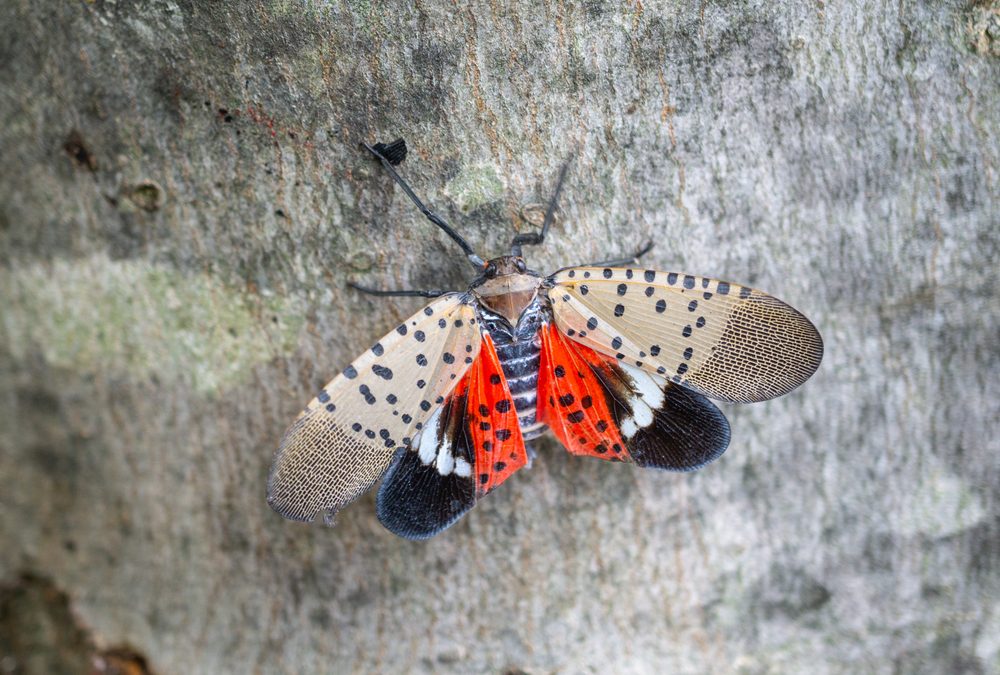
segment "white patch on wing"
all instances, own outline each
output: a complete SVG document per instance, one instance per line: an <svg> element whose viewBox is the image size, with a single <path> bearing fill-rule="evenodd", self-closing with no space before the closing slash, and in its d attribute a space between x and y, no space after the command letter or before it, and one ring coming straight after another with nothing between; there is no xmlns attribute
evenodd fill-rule
<svg viewBox="0 0 1000 675"><path fill-rule="evenodd" d="M428 420L416 442L418 444L419 457L422 463L426 465L430 464L436 459L438 448L438 429L442 407L439 407Z"/></svg>
<svg viewBox="0 0 1000 675"><path fill-rule="evenodd" d="M454 473L458 476L463 478L467 478L471 476L472 470L471 464L464 459L460 458L455 459Z"/></svg>
<svg viewBox="0 0 1000 675"><path fill-rule="evenodd" d="M447 476L453 471L455 463L454 457L451 452L451 444L446 437L442 442L438 452L436 465L439 472L442 476Z"/></svg>
<svg viewBox="0 0 1000 675"><path fill-rule="evenodd" d="M620 423L620 430L622 434L626 439L630 439L634 437L638 430L635 422L632 417L627 417Z"/></svg>
<svg viewBox="0 0 1000 675"><path fill-rule="evenodd" d="M653 413L651 408L643 401L634 397L630 402L632 404L633 412L632 418L637 426L644 428L650 425L653 421Z"/></svg>
<svg viewBox="0 0 1000 675"><path fill-rule="evenodd" d="M658 409L662 407L665 401L665 397L662 389L664 381L639 369L623 362L619 364L631 380L635 391L644 402L652 409ZM661 380L661 383L657 383L657 379ZM640 425L645 427L648 423Z"/></svg>

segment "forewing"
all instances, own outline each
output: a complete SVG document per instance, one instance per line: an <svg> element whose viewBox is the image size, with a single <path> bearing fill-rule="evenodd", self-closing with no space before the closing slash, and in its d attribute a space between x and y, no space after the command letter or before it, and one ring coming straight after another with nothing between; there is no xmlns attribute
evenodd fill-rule
<svg viewBox="0 0 1000 675"><path fill-rule="evenodd" d="M337 511L371 487L386 471L397 448L406 446L458 383L479 354L481 335L474 308L458 293L436 299L377 342L320 391L287 431L274 459L268 482L268 501L275 510L287 518L310 521L321 511Z"/></svg>
<svg viewBox="0 0 1000 675"><path fill-rule="evenodd" d="M526 463L525 449L512 399L491 340L486 336L476 362L460 383L405 450L396 456L379 490L377 502L378 518L386 528L398 535L410 539L426 539L449 527L476 504L477 500L496 487Z"/></svg>
<svg viewBox="0 0 1000 675"><path fill-rule="evenodd" d="M649 270L618 268L571 268L552 275L548 292L557 326L570 338L597 351L715 399L737 402L763 401L787 393L809 378L819 365L824 348L818 331L801 313L772 296L750 288L708 278Z"/></svg>
<svg viewBox="0 0 1000 675"><path fill-rule="evenodd" d="M538 414L571 453L616 461L631 461L641 466L676 471L694 470L718 458L729 444L730 426L721 411L703 396L673 384L660 377L626 365L567 338L552 324L543 328L538 391Z"/></svg>

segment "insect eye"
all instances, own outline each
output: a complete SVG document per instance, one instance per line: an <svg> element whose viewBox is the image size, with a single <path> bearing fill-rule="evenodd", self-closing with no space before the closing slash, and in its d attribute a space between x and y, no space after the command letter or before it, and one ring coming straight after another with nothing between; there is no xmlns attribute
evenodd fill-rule
<svg viewBox="0 0 1000 675"><path fill-rule="evenodd" d="M526 265L523 259L518 259L515 264L516 268L519 273L524 273L526 270Z"/></svg>
<svg viewBox="0 0 1000 675"><path fill-rule="evenodd" d="M491 279L496 277L497 273L497 269L494 263L489 263L485 270L485 274L486 278Z"/></svg>

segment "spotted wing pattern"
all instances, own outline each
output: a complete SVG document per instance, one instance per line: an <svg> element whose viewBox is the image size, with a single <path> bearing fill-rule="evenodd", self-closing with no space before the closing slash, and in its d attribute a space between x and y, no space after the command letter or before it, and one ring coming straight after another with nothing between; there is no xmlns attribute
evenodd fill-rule
<svg viewBox="0 0 1000 675"><path fill-rule="evenodd" d="M319 512L335 512L367 490L386 472L397 448L407 446L452 391L479 355L482 336L474 308L463 294L452 294L436 299L377 342L320 391L285 434L273 462L268 481L268 502L277 512L290 519L312 521Z"/></svg>
<svg viewBox="0 0 1000 675"><path fill-rule="evenodd" d="M778 299L754 289L704 277L640 269L579 267L563 270L550 277L548 293L557 327L573 340L634 367L665 378L711 398L736 402L757 402L785 394L804 382L818 368L823 352L823 343L815 327L800 313Z"/></svg>
<svg viewBox="0 0 1000 675"><path fill-rule="evenodd" d="M640 466L677 471L694 470L714 460L724 452L730 440L730 428L722 412L703 396L599 353L567 338L552 324L541 330L542 346L538 386L538 414L571 453L616 461L631 461Z"/></svg>
<svg viewBox="0 0 1000 675"><path fill-rule="evenodd" d="M446 529L474 506L476 502L526 464L526 453L513 402L491 339L486 334L478 359L442 406L437 409L406 449L398 452L380 487L377 502L377 516L384 526L395 534L411 539L426 539Z"/></svg>

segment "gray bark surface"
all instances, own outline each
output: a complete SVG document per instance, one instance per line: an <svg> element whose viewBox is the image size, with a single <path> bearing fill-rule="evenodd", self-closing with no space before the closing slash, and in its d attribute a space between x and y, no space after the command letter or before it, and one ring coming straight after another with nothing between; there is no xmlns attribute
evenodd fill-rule
<svg viewBox="0 0 1000 675"><path fill-rule="evenodd" d="M971 2L697 2L473 3L175 2L7 0L0 7L0 585L0 666L16 673L42 669L25 654L70 643L96 650L134 649L157 672L636 672L713 673L1000 672L1000 332L998 178L1000 111L1000 5L994 0ZM340 514L334 530L282 521L263 501L267 469L282 431L323 383L421 303L367 298L345 287L348 280L381 287L463 287L471 272L455 246L423 219L357 144L405 136L412 151L401 169L425 200L453 222L483 256L501 254L515 231L527 231L566 157L576 156L552 239L526 253L540 271L629 253L651 238L650 267L722 277L770 291L810 316L825 337L826 357L816 376L793 394L766 404L723 407L733 426L733 443L720 461L693 475L662 474L570 456L549 439L531 470L518 473L451 530L428 543L407 543L379 527L370 494ZM24 590L40 578L59 591ZM24 638L38 624L52 640ZM44 597L65 599L48 615Z"/></svg>

